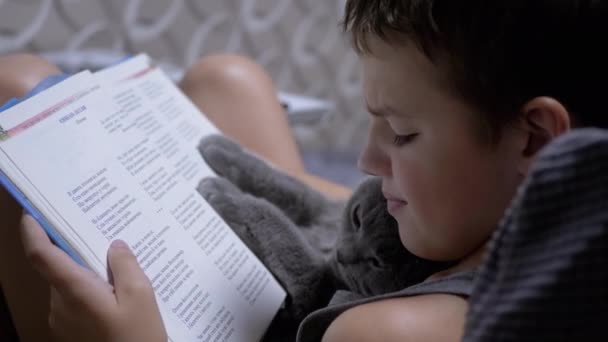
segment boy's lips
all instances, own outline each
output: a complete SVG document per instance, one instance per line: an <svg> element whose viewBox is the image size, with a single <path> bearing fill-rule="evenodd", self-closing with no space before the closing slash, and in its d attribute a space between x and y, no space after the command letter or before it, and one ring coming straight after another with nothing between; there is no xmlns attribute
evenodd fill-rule
<svg viewBox="0 0 608 342"><path fill-rule="evenodd" d="M395 213L395 212L408 204L407 201L404 200L393 195L383 192L383 196L386 198L387 202L387 208L388 212L392 214Z"/></svg>

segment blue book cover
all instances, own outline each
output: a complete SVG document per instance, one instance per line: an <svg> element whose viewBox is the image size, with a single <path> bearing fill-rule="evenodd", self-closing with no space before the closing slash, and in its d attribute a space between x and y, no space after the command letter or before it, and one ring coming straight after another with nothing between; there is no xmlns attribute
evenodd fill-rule
<svg viewBox="0 0 608 342"><path fill-rule="evenodd" d="M44 217L41 213L27 198L13 183L6 175L5 173L0 170L0 183L25 210L30 215L39 223L54 244L64 251L74 260L82 266L87 267L86 263L79 256Z"/></svg>
<svg viewBox="0 0 608 342"><path fill-rule="evenodd" d="M40 224L54 244L63 250L73 259L82 266L86 267L86 264L45 218L41 213L14 184L6 175L5 173L0 170L0 183L23 208ZM0 115L4 111L61 82L70 76L65 74L56 75L50 76L41 82L22 98L12 98L0 107Z"/></svg>

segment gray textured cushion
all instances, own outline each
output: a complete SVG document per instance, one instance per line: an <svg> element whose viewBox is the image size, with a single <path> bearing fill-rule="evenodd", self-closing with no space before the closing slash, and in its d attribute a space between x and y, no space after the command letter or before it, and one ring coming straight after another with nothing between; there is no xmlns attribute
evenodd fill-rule
<svg viewBox="0 0 608 342"><path fill-rule="evenodd" d="M608 341L608 263L608 131L593 129L583 129L574 131L559 138L542 151L529 176L516 197L493 241L490 253L481 271L473 292L464 341L468 342L479 341Z"/></svg>

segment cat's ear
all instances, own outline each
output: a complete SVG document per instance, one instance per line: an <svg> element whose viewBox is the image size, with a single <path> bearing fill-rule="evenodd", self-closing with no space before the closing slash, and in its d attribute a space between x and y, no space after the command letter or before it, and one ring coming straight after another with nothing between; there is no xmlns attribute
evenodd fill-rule
<svg viewBox="0 0 608 342"><path fill-rule="evenodd" d="M351 207L350 214L351 230L355 232L360 230L361 229L362 221L362 214L361 205L358 203Z"/></svg>

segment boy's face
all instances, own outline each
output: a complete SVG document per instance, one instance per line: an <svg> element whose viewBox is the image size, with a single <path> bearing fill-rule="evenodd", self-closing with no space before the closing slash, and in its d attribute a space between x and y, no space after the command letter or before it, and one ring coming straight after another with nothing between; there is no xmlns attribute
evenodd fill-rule
<svg viewBox="0 0 608 342"><path fill-rule="evenodd" d="M384 194L388 201L389 212L398 221L401 240L407 249L418 256L434 260L458 260L479 249L492 233L509 203L522 176L518 169L522 136L513 129L505 128L500 142L495 146L484 144L476 133L475 109L450 91L440 69L434 65L412 44L392 46L378 39L370 38L371 52L362 56L365 98L371 114L371 124L368 143L359 161L362 171L382 177Z"/></svg>

